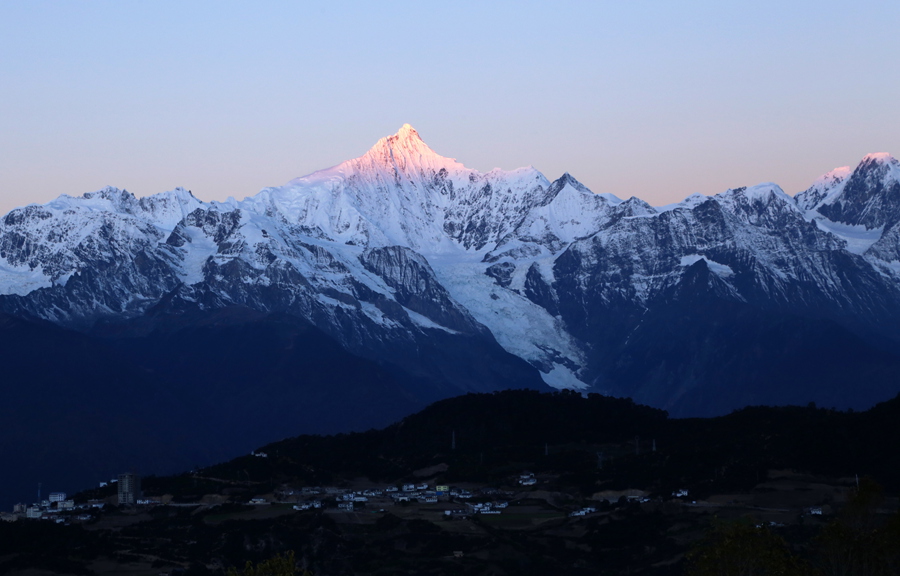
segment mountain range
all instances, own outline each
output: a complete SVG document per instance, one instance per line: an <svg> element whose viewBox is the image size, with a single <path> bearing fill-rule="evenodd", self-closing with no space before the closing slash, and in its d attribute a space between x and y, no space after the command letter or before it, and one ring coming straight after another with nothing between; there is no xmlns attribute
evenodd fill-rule
<svg viewBox="0 0 900 576"><path fill-rule="evenodd" d="M512 388L563 388L628 397L678 416L713 416L752 404L807 404L859 409L896 395L900 383L900 162L886 154L869 154L854 168L837 168L792 197L772 183L735 188L711 197L696 194L677 204L656 208L639 199L592 192L567 173L552 182L534 168L482 173L432 151L408 124L360 157L237 201L202 202L184 188L143 198L113 187L13 210L0 220L0 322L5 402L2 433L26 459L57 446L86 473L100 474L107 460L84 456L113 433L117 463L161 470L223 458L275 439L300 433L329 433L385 425L435 400L461 394Z"/></svg>

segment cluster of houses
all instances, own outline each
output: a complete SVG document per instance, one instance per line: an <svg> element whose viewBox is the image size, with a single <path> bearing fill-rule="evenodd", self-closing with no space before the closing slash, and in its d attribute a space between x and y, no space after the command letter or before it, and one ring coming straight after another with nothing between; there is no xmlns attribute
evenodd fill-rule
<svg viewBox="0 0 900 576"><path fill-rule="evenodd" d="M467 504L472 513L477 514L500 514L502 509L507 508L508 504L507 502L485 502L481 503Z"/></svg>
<svg viewBox="0 0 900 576"><path fill-rule="evenodd" d="M273 500L261 497L252 498L248 503L254 505L263 505L273 503L286 503L297 502L292 507L298 511L323 508L327 503L320 497L324 495L326 501L334 500L338 509L352 511L359 505L372 501L382 504L396 504L416 502L422 504L435 504L441 501L460 500L469 500L476 495L471 491L447 485L432 486L428 483L406 484L361 490L350 490L332 487L306 487L299 489L287 489L277 492ZM474 513L484 513L495 514L508 505L504 502L498 503L483 503L467 505L468 509L461 511L462 515L470 515ZM485 495L491 495L500 492L494 489L486 488L480 491Z"/></svg>
<svg viewBox="0 0 900 576"><path fill-rule="evenodd" d="M359 505L365 505L371 501L380 505L409 503L430 504L453 501L464 503L465 508L443 510L446 517L466 517L478 514L498 514L510 504L498 497L512 496L513 492L504 492L495 488L485 487L478 490L478 502L467 502L477 495L468 490L448 485L432 485L425 482L356 490L334 487L319 487L285 488L276 492L274 498L254 497L247 502L252 505L268 505L274 503L293 504L293 509L299 511L323 508L329 505L345 511L353 511ZM29 506L17 504L12 514L3 513L2 519L11 521L20 518L41 518L63 523L69 520L87 521L94 517L90 514L75 515L67 512L82 509L102 508L105 502L97 500L76 506L73 500L67 499L66 493L56 492L40 503ZM160 499L143 497L140 490L140 478L134 474L123 474L109 482L118 484L118 504L151 506L161 504ZM518 485L526 487L536 485L537 481L533 473L525 472L513 478ZM583 516L597 511L595 507L586 507L570 513L570 517ZM680 490L672 494L677 497L687 496L687 490ZM252 452L253 456L263 458L268 456L262 452Z"/></svg>
<svg viewBox="0 0 900 576"><path fill-rule="evenodd" d="M455 489L445 485L438 485L431 489L428 483L423 483L419 484L403 484L400 488L393 486L385 489L389 496L394 503L406 502L433 503L437 503L440 498L447 499L459 497L466 498L471 498L472 494L468 491Z"/></svg>
<svg viewBox="0 0 900 576"><path fill-rule="evenodd" d="M597 512L597 508L593 507L584 507L580 509L569 513L569 517L578 517L585 516L589 514Z"/></svg>
<svg viewBox="0 0 900 576"><path fill-rule="evenodd" d="M98 500L90 500L85 504L76 505L74 500L68 499L65 492L51 492L47 499L40 500L40 486L39 484L38 497L41 503L35 503L30 506L21 503L14 506L12 514L1 512L0 517L3 521L16 521L21 518L47 520L62 524L67 523L71 520L86 521L93 519L93 514L74 514L74 510L83 510L103 508L105 502ZM117 484L118 505L151 504L158 504L159 500L141 500L140 478L137 474L129 472L121 474L107 482L100 482L98 487L103 488L111 484Z"/></svg>
<svg viewBox="0 0 900 576"><path fill-rule="evenodd" d="M91 503L78 505L72 500L67 498L67 494L63 492L52 492L49 497L29 506L22 503L14 505L12 513L0 512L0 520L12 522L21 518L32 519L39 519L59 523L67 523L73 516L70 512L77 510L88 509L92 507ZM82 521L90 520L93 516L89 514L80 514L73 517L77 520Z"/></svg>

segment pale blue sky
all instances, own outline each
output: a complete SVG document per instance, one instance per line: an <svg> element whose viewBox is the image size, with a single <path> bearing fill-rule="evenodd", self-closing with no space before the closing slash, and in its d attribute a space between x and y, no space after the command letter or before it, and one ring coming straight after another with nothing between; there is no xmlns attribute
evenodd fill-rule
<svg viewBox="0 0 900 576"><path fill-rule="evenodd" d="M729 187L774 181L793 194L833 167L856 163L865 153L887 151L900 156L900 1L724 2L483 2L136 2L6 0L0 4L0 211L115 184L143 196L184 185L204 200L242 197L364 153L375 141L409 122L437 152L482 170L533 165L553 180L567 170L593 190L665 204L695 193L714 194Z"/></svg>

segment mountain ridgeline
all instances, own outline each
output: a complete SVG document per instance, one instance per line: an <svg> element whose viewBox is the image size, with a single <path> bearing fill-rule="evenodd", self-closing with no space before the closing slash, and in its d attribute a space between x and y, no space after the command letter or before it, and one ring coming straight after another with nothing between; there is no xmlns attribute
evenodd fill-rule
<svg viewBox="0 0 900 576"><path fill-rule="evenodd" d="M867 155L857 167L833 170L792 198L773 183L737 189L664 207L590 191L567 173L552 183L534 168L481 173L433 152L407 124L362 156L240 200L204 203L182 188L140 199L116 187L15 209L0 220L0 333L5 403L1 431L29 466L59 458L83 479L110 473L109 462L166 471L214 461L272 440L300 433L327 433L383 426L440 398L512 388L569 389L630 398L678 416L714 416L749 405L807 404L862 409L896 395L900 381L900 162L885 154ZM35 469L28 486L49 473Z"/></svg>
<svg viewBox="0 0 900 576"><path fill-rule="evenodd" d="M467 394L438 402L383 429L328 436L303 435L262 446L267 458L244 456L196 472L198 476L225 482L254 481L256 493L276 490L280 484L316 485L342 482L355 477L390 483L432 470L447 482L503 482L523 468L536 473L560 473L570 492L594 493L600 488L621 490L641 486L651 492L666 494L687 485L697 497L728 490L749 491L772 470L789 469L826 477L870 476L892 493L900 486L900 470L884 454L900 446L900 432L894 424L900 412L900 395L864 411L838 411L814 406L748 407L717 418L672 419L664 411L633 403L627 399L566 391L546 393L528 390L511 390L486 394ZM158 490L175 491L188 473L159 480ZM194 496L205 487L181 486Z"/></svg>

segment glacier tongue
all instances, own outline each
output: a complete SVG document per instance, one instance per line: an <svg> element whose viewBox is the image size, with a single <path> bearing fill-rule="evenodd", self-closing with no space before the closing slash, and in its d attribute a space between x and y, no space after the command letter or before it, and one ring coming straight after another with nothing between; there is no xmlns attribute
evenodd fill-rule
<svg viewBox="0 0 900 576"><path fill-rule="evenodd" d="M868 229L863 225L851 225L834 222L822 217L812 219L820 229L829 233L843 240L847 243L846 247L847 251L856 254L864 254L870 247L881 239L885 227Z"/></svg>
<svg viewBox="0 0 900 576"><path fill-rule="evenodd" d="M431 256L430 261L439 279L456 301L466 308L476 320L488 328L501 346L509 352L524 359L537 368L545 382L552 387L584 389L589 386L579 378L580 367L585 365L584 353L578 343L568 335L562 321L516 291L499 287L485 272L486 265L469 254Z"/></svg>

